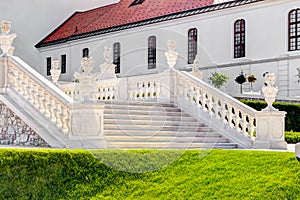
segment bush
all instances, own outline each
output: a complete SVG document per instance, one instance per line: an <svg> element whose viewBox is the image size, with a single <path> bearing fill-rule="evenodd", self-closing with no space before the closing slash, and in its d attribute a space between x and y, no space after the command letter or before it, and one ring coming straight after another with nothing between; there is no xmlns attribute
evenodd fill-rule
<svg viewBox="0 0 300 200"><path fill-rule="evenodd" d="M291 144L295 144L299 142L300 142L300 132L295 132L291 131L289 132L285 132L285 140L286 142Z"/></svg>
<svg viewBox="0 0 300 200"><path fill-rule="evenodd" d="M300 104L288 103L279 102L275 102L273 105L273 106L281 111L285 111L287 112L285 120L285 129L286 131L290 131L292 130L298 132L300 132ZM267 103L263 101L251 100L242 100L240 101L251 107L259 111L263 109L267 106Z"/></svg>

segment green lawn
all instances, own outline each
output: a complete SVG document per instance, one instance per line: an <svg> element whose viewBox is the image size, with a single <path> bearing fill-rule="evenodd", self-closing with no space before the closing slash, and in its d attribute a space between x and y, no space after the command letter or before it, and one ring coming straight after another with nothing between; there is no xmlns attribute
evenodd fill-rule
<svg viewBox="0 0 300 200"><path fill-rule="evenodd" d="M192 151L114 151L107 150L103 151L93 151L91 155L90 151L56 150L16 150L0 149L0 199L126 199L226 199L300 199L300 163L295 158L293 153L254 151L232 150ZM145 172L143 173L131 173L133 172Z"/></svg>

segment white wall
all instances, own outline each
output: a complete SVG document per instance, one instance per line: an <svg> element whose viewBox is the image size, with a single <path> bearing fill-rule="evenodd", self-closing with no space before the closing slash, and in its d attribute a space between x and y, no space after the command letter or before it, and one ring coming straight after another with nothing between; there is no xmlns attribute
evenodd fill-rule
<svg viewBox="0 0 300 200"><path fill-rule="evenodd" d="M212 72L219 71L227 75L230 79L226 86L227 90L233 93L239 93L239 85L233 81L242 69L248 76L251 72L259 79L254 85L254 91L258 91L262 87L264 82L262 74L266 72L275 72L278 77L280 69L288 69L289 73L285 78L288 83L288 88L282 86L278 83L280 90L292 90L295 92L285 93L281 93L282 96L300 96L300 90L295 90L300 87L294 74L297 67L300 67L300 59L290 59L282 66L282 62L276 61L278 58L285 57L292 55L300 55L300 51L294 52L288 52L287 47L287 20L288 12L292 9L300 7L300 1L296 0L267 0L260 3L237 7L166 22L125 30L78 41L71 42L69 46L61 47L47 47L41 49L41 71L45 76L46 64L46 57L50 56L57 60L60 55L65 53L70 54L68 57L67 75L62 76L60 80L72 80L75 71L80 71L81 50L86 47L90 48L91 55L95 58L96 64L95 71L99 71L98 66L105 61L102 55L104 45L111 47L114 42L121 42L121 76L129 76L162 71L167 68L164 52L167 50L167 40L171 39L177 41L177 50L179 57L177 64L177 68L188 68L192 66L187 64L187 33L190 28L197 28L199 45L198 49L198 53L200 57L200 68L212 67L209 69L203 70L206 82ZM233 59L233 25L236 19L246 19L246 58ZM147 38L152 35L157 36L157 70L147 70ZM263 63L255 64L251 64L252 61L260 61ZM234 66L234 63L245 62L247 63ZM272 59L275 61L269 62L263 61L266 59ZM245 84L244 89L249 90L249 85Z"/></svg>
<svg viewBox="0 0 300 200"><path fill-rule="evenodd" d="M12 22L12 28L11 32L15 32L18 36L15 40L15 54L37 69L39 62L39 55L38 50L33 46L36 44L52 31L75 11L82 11L87 10L114 2L118 2L120 0L2 0L0 4L0 21L7 20Z"/></svg>

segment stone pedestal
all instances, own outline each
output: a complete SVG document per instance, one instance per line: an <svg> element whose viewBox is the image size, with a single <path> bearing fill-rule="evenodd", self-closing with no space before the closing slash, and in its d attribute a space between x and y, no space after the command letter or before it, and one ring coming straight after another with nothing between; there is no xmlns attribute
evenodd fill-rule
<svg viewBox="0 0 300 200"><path fill-rule="evenodd" d="M255 113L256 121L256 138L253 144L253 148L256 149L287 149L287 144L284 140L284 133L285 129L284 124L284 120L286 113L287 112L281 111L260 111L262 112L257 112Z"/></svg>
<svg viewBox="0 0 300 200"><path fill-rule="evenodd" d="M107 63L100 65L100 75L99 80L109 79L116 78L117 78L115 73L115 69L116 65L112 64L105 64Z"/></svg>
<svg viewBox="0 0 300 200"><path fill-rule="evenodd" d="M169 69L165 71L160 74L160 95L158 99L159 102L167 103L176 101L175 100L175 95L176 89L175 91L176 81L176 72L173 68L169 68Z"/></svg>
<svg viewBox="0 0 300 200"><path fill-rule="evenodd" d="M81 139L87 139L92 137L99 138L103 138L103 116L104 104L88 102L88 103L77 104L73 105L72 109L70 111L71 117L70 121L71 129L71 137L78 137Z"/></svg>

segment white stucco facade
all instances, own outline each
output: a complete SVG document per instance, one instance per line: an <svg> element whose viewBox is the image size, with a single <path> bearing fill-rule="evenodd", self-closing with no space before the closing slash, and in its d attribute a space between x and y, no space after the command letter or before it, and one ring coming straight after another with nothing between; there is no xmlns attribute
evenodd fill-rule
<svg viewBox="0 0 300 200"><path fill-rule="evenodd" d="M104 46L113 47L114 42L119 42L121 46L121 72L118 76L122 77L161 72L168 68L164 54L167 49L167 40L175 40L177 43L176 51L180 55L175 68L186 70L191 69L191 64L187 64L188 44L187 34L189 29L193 28L197 28L198 34L198 53L200 60L199 70L203 72L205 82L215 70L228 76L229 80L225 86L226 90L230 93L239 93L239 86L234 80L242 70L247 75L253 74L258 78L257 82L253 84L253 91L259 91L263 85L264 81L262 75L266 72L274 72L277 76L277 84L280 92L278 96L296 98L300 95L300 84L296 75L298 74L297 70L300 66L300 51L288 51L288 14L293 9L300 8L300 2L297 0L266 0L257 3L214 11L187 17L119 31L109 33L74 41L58 45L40 48L40 66L39 70L45 77L47 72L46 58L50 57L54 60L59 60L61 55L66 54L67 58L66 74L61 75L60 80L67 81L74 80L73 73L80 70L80 61L82 57L82 49L89 48L90 54L95 59L96 67L104 62L103 52ZM246 56L241 58L234 58L234 44L233 40L234 30L234 22L239 19L244 19L246 23ZM156 48L156 69L148 69L147 65L148 39L151 36L156 36L157 45ZM247 83L243 85L245 91L249 91L251 87ZM95 71L99 71L99 68L95 67Z"/></svg>

